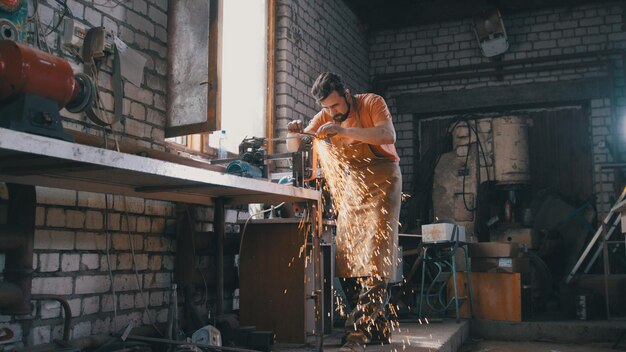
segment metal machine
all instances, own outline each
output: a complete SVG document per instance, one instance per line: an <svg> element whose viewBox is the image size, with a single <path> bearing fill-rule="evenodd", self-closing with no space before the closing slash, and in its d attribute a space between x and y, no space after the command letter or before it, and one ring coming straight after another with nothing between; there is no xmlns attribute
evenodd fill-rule
<svg viewBox="0 0 626 352"><path fill-rule="evenodd" d="M312 138L304 136L297 152L291 153L286 153L268 154L266 148L267 138L255 137L246 138L239 144L239 153L238 158L232 159L220 159L211 161L214 163L228 163L226 169L226 173L247 177L268 178L268 161L273 160L290 159L292 162L292 176L294 186L303 186L305 182L313 179L313 163ZM301 138L300 136L295 138Z"/></svg>
<svg viewBox="0 0 626 352"><path fill-rule="evenodd" d="M0 40L8 40L17 41L22 43L26 42L27 30L27 23L28 13L27 0L0 0Z"/></svg>
<svg viewBox="0 0 626 352"><path fill-rule="evenodd" d="M64 140L70 140L74 139L63 131L59 110L65 108L69 111L75 113L81 112L93 104L95 93L95 86L90 77L81 73L74 75L71 67L67 61L52 55L9 40L0 40L0 126L20 131L43 135Z"/></svg>

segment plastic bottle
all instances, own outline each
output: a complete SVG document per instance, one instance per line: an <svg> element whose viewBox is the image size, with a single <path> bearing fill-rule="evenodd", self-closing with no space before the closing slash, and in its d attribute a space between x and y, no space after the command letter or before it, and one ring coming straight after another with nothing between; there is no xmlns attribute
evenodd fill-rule
<svg viewBox="0 0 626 352"><path fill-rule="evenodd" d="M219 138L218 159L226 159L228 156L227 152L226 139L226 131L224 130L220 130L219 137Z"/></svg>

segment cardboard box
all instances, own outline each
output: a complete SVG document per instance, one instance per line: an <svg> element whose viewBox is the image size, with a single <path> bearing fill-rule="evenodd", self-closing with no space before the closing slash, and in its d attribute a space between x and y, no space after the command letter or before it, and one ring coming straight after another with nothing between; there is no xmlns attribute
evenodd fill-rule
<svg viewBox="0 0 626 352"><path fill-rule="evenodd" d="M485 257L490 258L514 258L521 257L524 253L520 250L520 246L516 243L511 242L507 243L489 242L483 242L481 243L469 243L468 245L469 257L474 258L481 258Z"/></svg>
<svg viewBox="0 0 626 352"><path fill-rule="evenodd" d="M453 241L453 236L455 227L459 228L458 229L458 237L454 238L461 242L466 242L466 238L465 227L461 225L457 225L448 223L438 223L434 224L422 225L422 241L425 243L442 243L449 242Z"/></svg>
<svg viewBox="0 0 626 352"><path fill-rule="evenodd" d="M491 272L520 273L526 273L530 271L530 265L529 258L473 258L471 262L471 268L472 272Z"/></svg>

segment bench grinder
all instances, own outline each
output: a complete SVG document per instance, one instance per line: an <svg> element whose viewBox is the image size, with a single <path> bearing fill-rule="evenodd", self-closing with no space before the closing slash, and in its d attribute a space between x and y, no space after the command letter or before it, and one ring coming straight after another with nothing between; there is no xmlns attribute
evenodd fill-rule
<svg viewBox="0 0 626 352"><path fill-rule="evenodd" d="M59 111L64 108L73 113L82 112L93 104L95 94L95 86L90 77L81 73L74 75L71 66L66 60L9 40L0 40L0 127L72 141L72 137L64 132Z"/></svg>

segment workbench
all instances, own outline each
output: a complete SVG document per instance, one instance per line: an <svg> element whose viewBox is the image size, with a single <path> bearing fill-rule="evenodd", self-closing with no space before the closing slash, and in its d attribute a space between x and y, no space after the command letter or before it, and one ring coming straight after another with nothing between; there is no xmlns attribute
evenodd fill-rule
<svg viewBox="0 0 626 352"><path fill-rule="evenodd" d="M211 205L215 208L214 229L220 247L224 234L224 205L308 201L318 203L321 198L321 191L271 183L267 180L247 178L226 174L206 168L189 166L142 156L73 143L47 137L0 128L0 182L12 183L120 195L194 204ZM319 234L321 230L321 214L318 210L320 206L315 206L313 212L313 225L318 236L314 236L314 253L319 253ZM218 270L217 285L217 314L222 313L223 289L223 273ZM223 262L223 248L216 248L218 252L217 259L219 264ZM321 332L321 321L315 323L320 324L316 330ZM316 282L316 288L321 287L321 282Z"/></svg>

